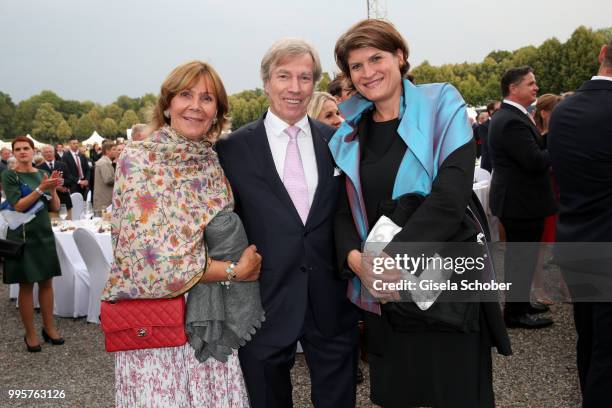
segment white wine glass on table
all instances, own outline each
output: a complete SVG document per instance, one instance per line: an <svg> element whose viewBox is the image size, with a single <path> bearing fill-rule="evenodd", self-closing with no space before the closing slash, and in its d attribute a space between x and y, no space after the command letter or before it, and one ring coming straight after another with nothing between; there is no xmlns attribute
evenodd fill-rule
<svg viewBox="0 0 612 408"><path fill-rule="evenodd" d="M67 204L61 204L60 207L58 215L59 217L62 221L62 227L64 226L65 222L66 219L68 215L68 211L66 205Z"/></svg>
<svg viewBox="0 0 612 408"><path fill-rule="evenodd" d="M94 214L93 208L91 202L88 201L84 203L83 216L83 218L87 220L91 219Z"/></svg>

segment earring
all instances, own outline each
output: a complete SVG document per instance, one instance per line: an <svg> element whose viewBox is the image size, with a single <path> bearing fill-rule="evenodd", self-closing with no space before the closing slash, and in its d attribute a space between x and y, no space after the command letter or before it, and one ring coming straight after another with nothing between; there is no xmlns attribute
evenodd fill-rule
<svg viewBox="0 0 612 408"><path fill-rule="evenodd" d="M217 124L217 117L214 117L212 121L212 124L215 125Z"/></svg>
<svg viewBox="0 0 612 408"><path fill-rule="evenodd" d="M170 118L170 114L169 109L167 109L163 111L163 113L164 117L169 119Z"/></svg>

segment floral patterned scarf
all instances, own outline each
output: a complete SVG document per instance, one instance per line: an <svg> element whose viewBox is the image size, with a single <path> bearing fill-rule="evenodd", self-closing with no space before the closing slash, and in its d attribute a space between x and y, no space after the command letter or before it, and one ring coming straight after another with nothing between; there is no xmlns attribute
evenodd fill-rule
<svg viewBox="0 0 612 408"><path fill-rule="evenodd" d="M113 196L112 237L114 261L110 272L110 276L102 295L103 300L175 297L185 292L198 283L204 271L208 256L204 238L204 231L208 222L222 209L233 206L233 198L230 186L219 163L217 155L208 141L194 142L181 136L173 129L167 126L152 134L146 141L128 142L117 163Z"/></svg>

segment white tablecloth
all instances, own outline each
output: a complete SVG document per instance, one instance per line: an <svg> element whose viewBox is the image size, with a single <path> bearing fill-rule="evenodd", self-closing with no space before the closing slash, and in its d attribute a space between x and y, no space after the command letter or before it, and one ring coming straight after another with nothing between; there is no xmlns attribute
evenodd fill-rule
<svg viewBox="0 0 612 408"><path fill-rule="evenodd" d="M65 253L65 258L58 248L57 253L60 258L60 264L64 263L63 261L70 263L77 274L85 274L85 279L88 283L88 275L87 268L84 261L79 252L73 237L74 230L60 231L58 227L54 227L54 235L56 242L60 242ZM112 257L112 248L110 232L100 233L96 231L96 222L92 221L87 221L81 220L73 224L77 227L82 227L87 228L95 232L96 238L102 249L105 256L110 264ZM10 298L17 298L18 292L18 284L14 284L10 286Z"/></svg>
<svg viewBox="0 0 612 408"><path fill-rule="evenodd" d="M488 221L491 234L491 239L493 243L499 241L499 229L498 225L499 221L498 218L492 215L490 210L489 203L489 199L490 181L481 181L473 184L473 190L478 198L487 216Z"/></svg>

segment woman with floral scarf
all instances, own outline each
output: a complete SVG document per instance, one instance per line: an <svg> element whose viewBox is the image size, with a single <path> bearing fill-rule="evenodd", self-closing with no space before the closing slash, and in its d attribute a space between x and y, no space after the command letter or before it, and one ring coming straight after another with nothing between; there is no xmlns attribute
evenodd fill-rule
<svg viewBox="0 0 612 408"><path fill-rule="evenodd" d="M190 343L180 347L134 350L116 353L116 403L118 407L245 407L249 405L236 348L247 340L263 319L259 298L251 295L259 289L255 285L259 275L261 260L254 246L248 246L238 218L224 218L224 229L215 229L222 238L230 219L238 233L226 238L240 241L240 251L236 252L236 245L230 245L224 257L216 258L208 248L207 236L217 216L233 214L233 195L212 145L227 124L228 100L224 87L217 73L205 62L193 61L177 66L164 81L151 125L153 133L142 141L128 143L118 161L113 198L113 219L112 226L114 261L103 295L103 300L111 300L176 297L190 291L187 313L190 317L189 302L195 299L191 322L199 331L187 325ZM243 288L241 293L251 293L244 303L249 303L250 315L244 315L240 309L231 317L227 311L236 300L224 302L230 292L226 287ZM213 330L200 330L205 325L227 332L222 335ZM232 343L224 341L232 333ZM238 330L236 320L243 325Z"/></svg>

